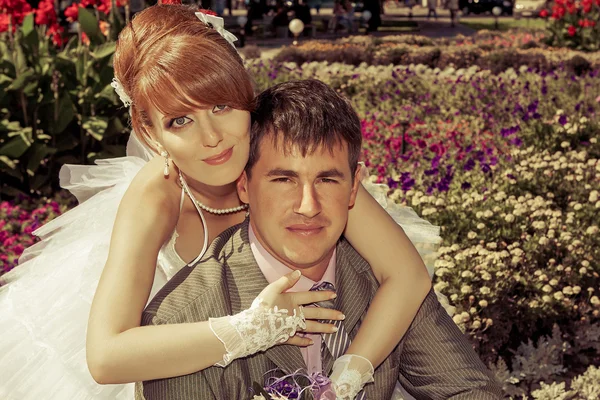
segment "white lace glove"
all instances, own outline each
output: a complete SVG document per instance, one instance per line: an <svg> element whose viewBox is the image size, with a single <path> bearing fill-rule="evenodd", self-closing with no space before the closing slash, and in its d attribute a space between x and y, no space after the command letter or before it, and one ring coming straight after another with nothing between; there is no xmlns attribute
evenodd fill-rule
<svg viewBox="0 0 600 400"><path fill-rule="evenodd" d="M224 344L227 353L223 356L223 360L214 365L224 367L236 359L266 350L275 345L285 342L299 330L307 328L301 306L298 312L294 310L290 316L287 309L280 309L276 306L270 308L258 296L253 302L250 308L235 315L209 319L210 328L220 341Z"/></svg>
<svg viewBox="0 0 600 400"><path fill-rule="evenodd" d="M334 363L330 378L338 400L353 400L367 383L373 382L374 368L369 360L357 355L352 354L339 357Z"/></svg>

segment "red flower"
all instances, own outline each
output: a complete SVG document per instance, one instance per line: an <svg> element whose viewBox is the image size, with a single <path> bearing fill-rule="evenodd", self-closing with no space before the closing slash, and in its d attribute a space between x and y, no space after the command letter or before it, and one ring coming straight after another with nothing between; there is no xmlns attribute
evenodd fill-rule
<svg viewBox="0 0 600 400"><path fill-rule="evenodd" d="M554 19L560 19L565 15L566 11L564 7L560 5L556 4L553 7L552 12L553 10L552 17Z"/></svg>
<svg viewBox="0 0 600 400"><path fill-rule="evenodd" d="M548 10L544 9L542 10L541 10L539 15L541 18L545 18L549 15Z"/></svg>
<svg viewBox="0 0 600 400"><path fill-rule="evenodd" d="M571 25L568 28L568 32L569 36L576 36L574 35L578 32L577 31L576 27L575 27Z"/></svg>
<svg viewBox="0 0 600 400"><path fill-rule="evenodd" d="M595 22L595 21L587 19L583 19L578 21L578 25L583 28L594 27L596 23Z"/></svg>
<svg viewBox="0 0 600 400"><path fill-rule="evenodd" d="M159 0L158 4L182 4L182 1L180 0Z"/></svg>
<svg viewBox="0 0 600 400"><path fill-rule="evenodd" d="M204 14L215 16L219 15L215 12L210 10L204 9L199 9L198 11Z"/></svg>
<svg viewBox="0 0 600 400"><path fill-rule="evenodd" d="M64 29L57 23L55 23L48 28L47 32L47 36L51 37L53 44L58 47L62 47L68 40L68 38L64 36Z"/></svg>
<svg viewBox="0 0 600 400"><path fill-rule="evenodd" d="M56 12L55 12L53 0L41 0L36 11L35 23L38 25L50 25L54 24L57 20Z"/></svg>
<svg viewBox="0 0 600 400"><path fill-rule="evenodd" d="M76 21L78 17L78 12L79 6L77 3L73 3L65 9L64 14L67 20L68 21L72 23Z"/></svg>

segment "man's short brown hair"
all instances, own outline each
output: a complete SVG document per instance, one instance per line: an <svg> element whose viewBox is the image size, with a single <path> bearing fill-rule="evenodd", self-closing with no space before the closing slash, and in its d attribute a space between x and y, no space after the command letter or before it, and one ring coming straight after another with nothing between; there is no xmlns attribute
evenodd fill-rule
<svg viewBox="0 0 600 400"><path fill-rule="evenodd" d="M260 156L259 151L262 140L268 137L286 153L298 148L303 157L323 146L333 153L335 146L348 145L349 165L353 176L355 172L361 151L362 137L360 120L349 101L321 81L312 79L286 82L274 86L266 90L257 97L255 110L252 114L250 153L246 171L250 178L252 168Z"/></svg>

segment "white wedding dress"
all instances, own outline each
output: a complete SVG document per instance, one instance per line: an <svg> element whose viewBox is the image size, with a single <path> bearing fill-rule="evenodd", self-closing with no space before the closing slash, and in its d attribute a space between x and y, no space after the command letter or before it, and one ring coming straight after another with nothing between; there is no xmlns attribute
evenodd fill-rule
<svg viewBox="0 0 600 400"><path fill-rule="evenodd" d="M85 361L85 341L88 316L94 293L107 257L112 229L120 201L133 178L154 154L132 135L127 146L127 156L114 159L98 160L94 166L66 166L61 169L61 186L71 191L81 204L35 231L42 240L25 251L20 260L20 265L1 278L0 300L0 400L42 400L133 399L133 384L121 385L98 385L91 377ZM367 189L402 227L422 255L431 275L436 247L440 244L439 229L421 218L411 209L386 201L387 186L373 184L365 180L364 184ZM186 264L175 251L176 231L162 248L157 261L157 269L150 298ZM204 249L197 259L201 258L207 247L205 242Z"/></svg>

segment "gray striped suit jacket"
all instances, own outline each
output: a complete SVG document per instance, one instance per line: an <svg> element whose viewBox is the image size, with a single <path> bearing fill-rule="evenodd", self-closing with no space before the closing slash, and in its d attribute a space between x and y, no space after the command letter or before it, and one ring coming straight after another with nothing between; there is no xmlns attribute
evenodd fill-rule
<svg viewBox="0 0 600 400"><path fill-rule="evenodd" d="M501 390L477 356L466 339L438 302L432 290L426 298L404 338L394 351L375 372L374 382L365 387L368 399L390 399L398 380L416 399L501 399ZM254 259L248 240L248 220L227 230L214 240L205 257L194 266L184 268L157 294L143 313L142 325L153 325L205 321L209 318L235 314L247 308L268 283ZM254 382L263 383L266 377L275 375L274 369L289 373L306 367L298 347L281 344L258 354L234 361L225 368L213 367L191 374L173 378L147 381L136 384L136 399L157 400L188 400L197 399L242 400L251 398L250 388ZM366 262L342 237L337 246L336 285L337 292L336 305L346 316L344 324L351 338L356 335L362 318L379 285ZM324 373L331 372L333 360L329 354L323 361Z"/></svg>

